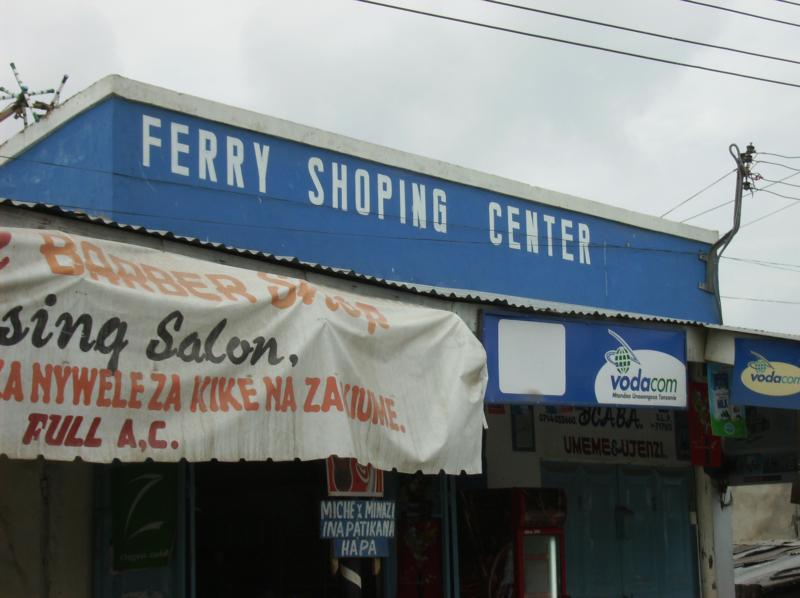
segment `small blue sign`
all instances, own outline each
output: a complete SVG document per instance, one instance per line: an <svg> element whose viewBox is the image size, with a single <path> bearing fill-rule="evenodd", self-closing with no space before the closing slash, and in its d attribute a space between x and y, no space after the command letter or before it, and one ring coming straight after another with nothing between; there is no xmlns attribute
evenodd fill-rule
<svg viewBox="0 0 800 598"><path fill-rule="evenodd" d="M735 358L732 378L731 401L734 404L790 409L800 409L800 343L786 340L763 340L739 338L735 340Z"/></svg>
<svg viewBox="0 0 800 598"><path fill-rule="evenodd" d="M387 557L389 550L389 540L395 536L395 502L388 500L327 500L320 503L320 538L334 540L334 550L337 557Z"/></svg>
<svg viewBox="0 0 800 598"><path fill-rule="evenodd" d="M620 325L608 322L579 322L557 319L540 319L492 314L483 314L483 339L488 358L489 378L486 399L489 403L513 404L588 405L667 408L685 408L687 394L685 333L680 330L657 329Z"/></svg>
<svg viewBox="0 0 800 598"><path fill-rule="evenodd" d="M389 556L389 541L384 538L362 538L354 539L336 538L334 541L334 553L337 558L367 558L371 557L380 558L384 558Z"/></svg>

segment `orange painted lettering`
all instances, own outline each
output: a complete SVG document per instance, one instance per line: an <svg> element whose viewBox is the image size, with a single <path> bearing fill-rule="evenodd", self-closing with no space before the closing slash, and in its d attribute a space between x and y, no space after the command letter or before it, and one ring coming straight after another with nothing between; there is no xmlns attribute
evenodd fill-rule
<svg viewBox="0 0 800 598"><path fill-rule="evenodd" d="M166 375L158 372L152 372L150 377L157 385L148 403L147 409L152 411L163 410L163 404L159 402L159 398L166 384Z"/></svg>
<svg viewBox="0 0 800 598"><path fill-rule="evenodd" d="M18 361L11 362L11 366L6 385L1 398L7 401L13 399L18 402L23 402L23 396L21 372L21 363Z"/></svg>
<svg viewBox="0 0 800 598"><path fill-rule="evenodd" d="M360 302L356 302L356 306L362 310L368 322L368 333L373 334L378 326L384 329L389 329L390 327L389 323L383 314L376 308L372 305Z"/></svg>
<svg viewBox="0 0 800 598"><path fill-rule="evenodd" d="M134 371L130 373L131 387L128 402L129 408L135 409L139 409L143 406L138 396L144 392L144 386L140 382L143 378L143 373Z"/></svg>
<svg viewBox="0 0 800 598"><path fill-rule="evenodd" d="M198 273L172 271L171 273L175 280L193 295L199 298L211 301L218 302L222 300L219 296L211 293L201 291L206 288L205 282Z"/></svg>
<svg viewBox="0 0 800 598"><path fill-rule="evenodd" d="M208 410L202 398L202 390L203 386L201 386L202 380L199 376L195 376L194 379L192 398L190 409L191 412L199 411L204 413Z"/></svg>
<svg viewBox="0 0 800 598"><path fill-rule="evenodd" d="M333 407L340 411L344 411L344 405L341 397L337 380L334 376L327 377L321 409L322 412L328 412Z"/></svg>
<svg viewBox="0 0 800 598"><path fill-rule="evenodd" d="M258 277L267 282L267 289L270 295L272 304L276 307L283 309L293 306L299 296L304 304L308 305L312 304L317 291L316 288L304 281L287 280L263 272L259 272Z"/></svg>
<svg viewBox="0 0 800 598"><path fill-rule="evenodd" d="M258 403L251 400L258 392L252 387L252 380L249 378L238 378L237 383L239 391L242 397L245 411L253 411L258 410Z"/></svg>
<svg viewBox="0 0 800 598"><path fill-rule="evenodd" d="M180 378L177 374L171 374L171 384L163 406L164 411L174 410L175 412L179 412L181 408L180 391L181 393Z"/></svg>
<svg viewBox="0 0 800 598"><path fill-rule="evenodd" d="M56 382L56 394L55 403L61 405L64 400L64 393L67 382L72 372L71 368L58 365L53 368L53 370Z"/></svg>
<svg viewBox="0 0 800 598"><path fill-rule="evenodd" d="M42 399L43 403L49 403L51 399L50 395L52 374L52 365L46 364L43 371L40 363L34 361L32 371L31 396L31 402L35 403L39 401L40 397L40 393L42 393Z"/></svg>
<svg viewBox="0 0 800 598"><path fill-rule="evenodd" d="M83 253L85 267L93 280L98 280L102 277L115 286L119 283L119 276L114 272L105 255L102 249L96 245L87 241L81 241L81 249Z"/></svg>
<svg viewBox="0 0 800 598"><path fill-rule="evenodd" d="M149 430L148 441L150 446L157 449L163 449L167 447L167 443L165 440L159 439L157 435L158 431L166 427L166 422L158 420L151 423Z"/></svg>
<svg viewBox="0 0 800 598"><path fill-rule="evenodd" d="M320 412L320 405L313 405L313 400L320 385L320 378L309 377L305 379L305 383L308 388L307 396L304 405L303 412Z"/></svg>
<svg viewBox="0 0 800 598"><path fill-rule="evenodd" d="M154 284L162 294L173 296L188 296L188 292L181 286L176 283L169 273L156 267L144 264L141 267L148 280Z"/></svg>
<svg viewBox="0 0 800 598"><path fill-rule="evenodd" d="M237 296L243 297L251 303L257 303L256 297L247 292L246 286L239 280L231 276L223 274L208 274L207 277L214 285L216 290L226 298L232 301L237 301Z"/></svg>
<svg viewBox="0 0 800 598"><path fill-rule="evenodd" d="M133 419L126 419L121 429L116 446L119 448L126 447L136 448L136 440L133 429Z"/></svg>
<svg viewBox="0 0 800 598"><path fill-rule="evenodd" d="M91 399L98 372L96 368L89 369L73 367L72 372L73 400L73 405L79 405L81 402L81 397L83 397L83 405L87 406L91 404Z"/></svg>
<svg viewBox="0 0 800 598"><path fill-rule="evenodd" d="M155 292L149 285L147 278L139 267L133 262L111 255L110 260L116 267L116 272L121 282L129 288L134 289L138 287L150 293Z"/></svg>
<svg viewBox="0 0 800 598"><path fill-rule="evenodd" d="M40 252L45 258L50 269L53 274L80 276L84 271L84 266L80 257L75 250L75 243L68 236L56 233L50 234L46 234L42 233L43 243L40 247ZM57 244L57 238L61 243Z"/></svg>
<svg viewBox="0 0 800 598"><path fill-rule="evenodd" d="M229 404L235 411L242 411L242 406L235 398L232 392L236 382L235 378L220 378L219 385L218 384L220 406L222 411L227 412L229 408Z"/></svg>
<svg viewBox="0 0 800 598"><path fill-rule="evenodd" d="M39 439L41 432L45 429L48 417L44 414L36 413L31 413L28 417L28 425L23 435L22 442L26 445L30 444L31 442Z"/></svg>

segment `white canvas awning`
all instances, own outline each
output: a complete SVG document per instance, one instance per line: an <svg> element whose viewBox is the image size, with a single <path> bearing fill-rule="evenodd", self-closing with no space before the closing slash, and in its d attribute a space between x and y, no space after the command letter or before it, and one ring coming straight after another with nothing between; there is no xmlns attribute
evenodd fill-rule
<svg viewBox="0 0 800 598"><path fill-rule="evenodd" d="M286 277L225 266L141 247L50 231L0 228L0 452L14 458L82 459L94 462L157 460L166 461L319 459L336 453L385 470L478 473L481 468L482 405L487 377L484 349L464 323L453 313L386 300L365 298Z"/></svg>

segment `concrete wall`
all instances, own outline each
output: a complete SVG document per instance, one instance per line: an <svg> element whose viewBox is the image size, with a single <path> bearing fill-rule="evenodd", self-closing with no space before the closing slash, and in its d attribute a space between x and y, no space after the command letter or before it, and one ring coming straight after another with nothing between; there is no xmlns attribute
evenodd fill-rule
<svg viewBox="0 0 800 598"><path fill-rule="evenodd" d="M92 471L90 465L82 462L56 462L11 460L0 456L0 581L0 598L86 598L91 595L92 579Z"/></svg>
<svg viewBox="0 0 800 598"><path fill-rule="evenodd" d="M739 544L762 540L796 539L798 535L795 525L799 507L790 502L791 483L732 487L733 503L733 542Z"/></svg>

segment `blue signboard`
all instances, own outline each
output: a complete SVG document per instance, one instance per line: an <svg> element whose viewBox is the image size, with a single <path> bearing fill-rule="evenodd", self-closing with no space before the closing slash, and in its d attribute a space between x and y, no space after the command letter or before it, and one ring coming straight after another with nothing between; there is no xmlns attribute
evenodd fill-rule
<svg viewBox="0 0 800 598"><path fill-rule="evenodd" d="M784 340L763 340L739 338L735 340L735 359L732 378L731 393L731 400L733 404L792 409L800 409L800 343Z"/></svg>
<svg viewBox="0 0 800 598"><path fill-rule="evenodd" d="M697 257L709 249L705 243L574 212L280 138L114 97L80 114L34 146L0 167L0 196L75 208L128 223L346 269L388 280L484 292L709 322L719 322L714 296L697 288L705 275L705 264Z"/></svg>
<svg viewBox="0 0 800 598"><path fill-rule="evenodd" d="M489 377L486 399L489 403L512 404L595 405L635 407L685 408L687 395L685 335L683 331L626 326L608 322L579 322L556 319L541 319L493 314L483 314L483 340L487 353Z"/></svg>
<svg viewBox="0 0 800 598"><path fill-rule="evenodd" d="M320 538L334 540L334 549L336 557L387 557L389 550L389 540L395 536L395 502L388 500L325 500L320 503Z"/></svg>

